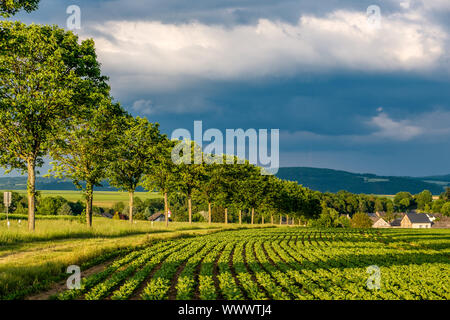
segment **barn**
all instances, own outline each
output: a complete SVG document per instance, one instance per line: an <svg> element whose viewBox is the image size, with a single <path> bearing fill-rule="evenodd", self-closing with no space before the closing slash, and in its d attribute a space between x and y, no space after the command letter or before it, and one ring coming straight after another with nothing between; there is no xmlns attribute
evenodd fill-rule
<svg viewBox="0 0 450 320"><path fill-rule="evenodd" d="M148 220L151 221L165 221L165 214L160 212L158 212L150 216ZM170 222L170 219L169 220Z"/></svg>
<svg viewBox="0 0 450 320"><path fill-rule="evenodd" d="M379 218L379 219L375 221L375 223L371 226L374 228L388 228L392 226L382 218Z"/></svg>
<svg viewBox="0 0 450 320"><path fill-rule="evenodd" d="M422 213L416 213L412 212L410 213L406 213L401 222L401 227L404 228L431 228L431 224L432 224L427 215Z"/></svg>

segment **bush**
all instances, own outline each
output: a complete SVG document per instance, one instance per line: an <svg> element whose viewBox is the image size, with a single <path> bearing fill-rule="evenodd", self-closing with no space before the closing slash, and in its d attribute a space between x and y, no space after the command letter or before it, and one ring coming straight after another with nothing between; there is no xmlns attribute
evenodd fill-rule
<svg viewBox="0 0 450 320"><path fill-rule="evenodd" d="M68 202L65 198L59 196L57 197L46 197L38 200L37 207L37 214L44 215L57 215L59 208L64 204Z"/></svg>
<svg viewBox="0 0 450 320"><path fill-rule="evenodd" d="M68 203L70 206L73 213L73 215L81 215L83 212L85 206L84 205L79 199L77 202L70 202Z"/></svg>
<svg viewBox="0 0 450 320"><path fill-rule="evenodd" d="M125 204L122 202L118 202L114 204L112 208L114 212L122 212L125 208Z"/></svg>
<svg viewBox="0 0 450 320"><path fill-rule="evenodd" d="M446 216L450 216L450 202L446 202L442 207L441 209L441 213Z"/></svg>
<svg viewBox="0 0 450 320"><path fill-rule="evenodd" d="M17 206L17 207L14 212L14 214L23 215L27 215L28 213L28 208L22 205L22 203L19 203Z"/></svg>
<svg viewBox="0 0 450 320"><path fill-rule="evenodd" d="M351 220L346 216L340 216L336 221L336 227L346 228L350 228L351 224Z"/></svg>
<svg viewBox="0 0 450 320"><path fill-rule="evenodd" d="M355 213L351 219L351 227L356 228L371 228L372 226L372 221L368 215L364 213Z"/></svg>
<svg viewBox="0 0 450 320"><path fill-rule="evenodd" d="M439 200L435 200L432 205L432 212L435 213L441 213L442 208L445 203L446 202L442 199L437 199Z"/></svg>
<svg viewBox="0 0 450 320"><path fill-rule="evenodd" d="M69 216L73 215L73 212L70 205L68 203L64 203L58 210L57 214L60 215L65 215L63 216L71 215Z"/></svg>

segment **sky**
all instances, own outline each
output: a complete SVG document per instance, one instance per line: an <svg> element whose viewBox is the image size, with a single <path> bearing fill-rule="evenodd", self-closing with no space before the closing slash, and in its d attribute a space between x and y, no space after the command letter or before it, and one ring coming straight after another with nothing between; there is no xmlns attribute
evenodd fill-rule
<svg viewBox="0 0 450 320"><path fill-rule="evenodd" d="M194 120L202 120L204 128L231 129L280 129L280 166L297 166L320 167L381 175L424 176L450 173L450 1L446 0L340 0L303 1L299 0L195 0L42 0L39 9L31 14L21 13L13 18L28 23L56 24L67 29L67 8L74 4L81 8L81 28L75 31L81 39L94 38L103 73L109 77L113 95L131 114L147 117L150 121L160 123L162 132L169 134L179 128L193 129ZM380 11L368 10L374 4Z"/></svg>

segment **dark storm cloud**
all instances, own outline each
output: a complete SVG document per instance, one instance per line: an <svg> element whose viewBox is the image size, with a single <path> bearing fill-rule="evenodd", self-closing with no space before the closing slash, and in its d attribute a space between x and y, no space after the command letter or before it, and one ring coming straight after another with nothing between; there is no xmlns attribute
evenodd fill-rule
<svg viewBox="0 0 450 320"><path fill-rule="evenodd" d="M299 28L300 32L315 32L298 26L299 18L306 15L319 19L318 25L326 27L330 14L338 11L364 13L366 8L375 2L362 0L332 1L251 0L243 1L123 0L105 1L81 0L77 1L43 0L38 11L31 14L19 14L18 19L27 22L66 25L66 7L73 4L80 5L82 12L82 33L95 38L106 75L110 75L114 97L135 115L147 116L150 120L159 122L163 131L170 134L176 128L193 129L193 120L202 120L204 128L217 128L223 130L230 128L276 128L281 130L281 164L333 168L382 174L419 175L450 173L450 136L448 123L450 111L448 37L450 28L449 17L450 7L445 1L433 0L426 1L404 0L377 1L384 16L392 15L396 29L405 27L405 34L398 30L386 33L381 52L388 56L395 49L397 55L386 61L371 52L378 47L356 47L352 28L344 29L343 41L349 41L348 47L338 48L341 35L337 32L328 37L324 33L300 35L306 45L316 48L319 61L310 58L304 61L285 54L290 47L289 42L280 53L269 47L272 52L260 51L245 51L234 61L227 52L219 51L216 60L200 71L208 61L209 56L194 46L187 51L180 50L180 58L190 54L199 59L183 61L175 55L169 68L164 69L164 58L146 65L146 60L154 59L160 54L163 58L174 51L152 51L141 60L132 61L105 54L109 44L116 49L128 49L127 37L119 38L116 33L95 28L109 22L140 22L149 23L160 21L162 25L151 26L153 31L167 32L195 20L206 31L199 36L217 34L217 38L208 38L209 41L232 43L231 50L249 45L240 26L257 26L259 19L266 19L276 27L281 20L282 28ZM419 25L432 36L425 39L431 43L417 49L421 42L407 43L406 47L393 48L397 42L415 38L418 34L411 34ZM347 16L337 16L331 28L342 27L338 23ZM275 29L275 44L284 42ZM410 60L409 53L417 53L419 58ZM267 54L268 58L259 62L252 61ZM177 32L169 46L177 43ZM147 50L153 50L155 43L149 43ZM228 67L214 69L214 64L223 65ZM163 34L161 40L172 40ZM246 68L254 63L252 70Z"/></svg>

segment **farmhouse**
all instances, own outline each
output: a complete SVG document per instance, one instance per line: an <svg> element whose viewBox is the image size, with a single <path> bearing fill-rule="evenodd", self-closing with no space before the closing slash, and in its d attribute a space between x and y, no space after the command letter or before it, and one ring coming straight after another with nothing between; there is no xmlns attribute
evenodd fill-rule
<svg viewBox="0 0 450 320"><path fill-rule="evenodd" d="M382 218L378 218L380 219L376 220L372 226L374 228L388 228L392 226Z"/></svg>
<svg viewBox="0 0 450 320"><path fill-rule="evenodd" d="M392 222L391 220L390 226L393 227L401 227L401 224L402 218L398 218L394 219Z"/></svg>
<svg viewBox="0 0 450 320"><path fill-rule="evenodd" d="M402 220L401 221L401 227L404 228L431 228L431 222L426 214L416 213L410 212L412 213L406 213Z"/></svg>
<svg viewBox="0 0 450 320"><path fill-rule="evenodd" d="M164 213L158 212L152 215L147 219L150 221L165 221L165 217Z"/></svg>

